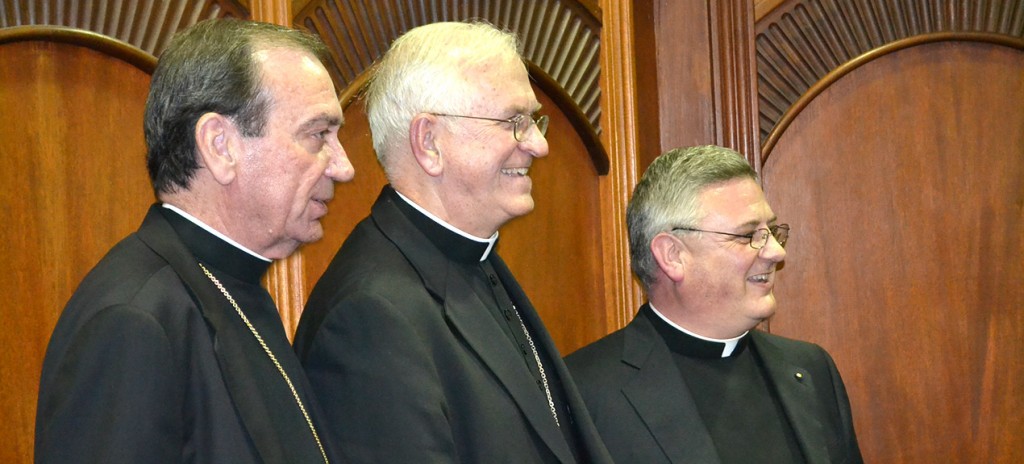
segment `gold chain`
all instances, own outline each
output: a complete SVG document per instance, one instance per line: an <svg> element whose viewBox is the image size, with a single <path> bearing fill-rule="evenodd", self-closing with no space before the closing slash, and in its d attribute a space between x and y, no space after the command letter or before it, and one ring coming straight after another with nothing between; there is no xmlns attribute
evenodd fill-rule
<svg viewBox="0 0 1024 464"><path fill-rule="evenodd" d="M542 380L543 387L546 395L548 404L554 419L556 426L560 427L558 416L544 368L533 340L528 331L522 318L514 304L513 305L513 310L515 313L521 324L522 329L530 346L539 370Z"/></svg>
<svg viewBox="0 0 1024 464"><path fill-rule="evenodd" d="M235 300L226 289L212 273L200 262L199 265L205 274L215 285L227 299L276 367L288 386L298 406L308 425L314 439L324 459L325 463L329 464L327 456L314 425L303 404L291 380L273 353L264 341L256 329L251 323Z"/></svg>

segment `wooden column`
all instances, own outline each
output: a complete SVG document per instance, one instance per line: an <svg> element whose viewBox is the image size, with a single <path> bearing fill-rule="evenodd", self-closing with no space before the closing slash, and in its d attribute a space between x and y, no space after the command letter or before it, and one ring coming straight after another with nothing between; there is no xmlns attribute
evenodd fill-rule
<svg viewBox="0 0 1024 464"><path fill-rule="evenodd" d="M602 99L602 140L607 148L610 161L610 172L600 180L602 211L602 236L605 255L605 285L608 331L614 331L628 323L643 300L641 288L633 278L629 265L628 237L625 222L626 205L637 179L638 123L637 72L635 59L644 55L638 54L633 41L634 29L632 1L601 0L603 26L601 35Z"/></svg>

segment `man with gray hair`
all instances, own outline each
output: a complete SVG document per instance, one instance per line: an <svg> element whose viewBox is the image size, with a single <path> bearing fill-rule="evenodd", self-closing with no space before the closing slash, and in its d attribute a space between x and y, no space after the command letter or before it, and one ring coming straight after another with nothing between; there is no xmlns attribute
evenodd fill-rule
<svg viewBox="0 0 1024 464"><path fill-rule="evenodd" d="M318 240L324 235L320 222L334 193L334 182L351 180L354 172L337 137L344 117L326 66L327 49L317 37L299 31L265 23L215 19L199 23L178 34L161 55L152 79L144 123L150 177L159 203L151 207L138 231L118 243L84 279L62 313L48 345L40 384L35 441L35 463L323 463L334 461L310 387L288 341L277 308L260 281L273 260L287 257L301 244Z"/></svg>
<svg viewBox="0 0 1024 464"><path fill-rule="evenodd" d="M722 147L706 146L672 150L655 159L636 187L626 212L632 267L650 298L630 324L565 358L611 455L619 463L862 463L846 391L832 358L819 346L754 330L775 312L776 302L773 293L777 267L784 259L789 225L779 224L759 185L755 172L739 153Z"/></svg>
<svg viewBox="0 0 1024 464"><path fill-rule="evenodd" d="M295 347L330 420L330 435L351 463L539 463L610 462L552 339L525 294L494 249L501 225L534 209L529 171L534 160L547 155L547 117L534 115L540 109L514 36L486 24L435 23L410 30L396 41L377 65L366 96L374 146L390 184L383 189L368 218L357 225L313 290L296 334Z"/></svg>

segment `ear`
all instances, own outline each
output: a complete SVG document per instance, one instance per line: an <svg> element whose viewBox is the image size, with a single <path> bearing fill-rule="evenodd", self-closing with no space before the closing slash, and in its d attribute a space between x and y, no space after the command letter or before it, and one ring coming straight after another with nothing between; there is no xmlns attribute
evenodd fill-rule
<svg viewBox="0 0 1024 464"><path fill-rule="evenodd" d="M410 124L410 142L413 156L424 172L433 177L440 176L443 172L443 160L441 152L437 146L437 135L439 124L436 116L424 112L414 116Z"/></svg>
<svg viewBox="0 0 1024 464"><path fill-rule="evenodd" d="M679 238L669 233L660 233L651 240L650 248L654 258L662 272L672 281L678 283L684 279L686 267L686 260L689 252Z"/></svg>
<svg viewBox="0 0 1024 464"><path fill-rule="evenodd" d="M195 134L197 149L202 166L206 167L216 181L222 185L230 184L235 178L237 165L240 155L238 140L240 135L235 125L228 117L215 113L205 113L198 120L195 127Z"/></svg>

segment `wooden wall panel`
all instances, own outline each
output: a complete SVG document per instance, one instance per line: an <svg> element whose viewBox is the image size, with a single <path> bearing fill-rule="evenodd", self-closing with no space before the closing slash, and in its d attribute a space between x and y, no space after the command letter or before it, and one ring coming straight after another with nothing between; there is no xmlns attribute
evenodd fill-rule
<svg viewBox="0 0 1024 464"><path fill-rule="evenodd" d="M104 53L70 44L40 41L0 43L0 163L0 237L8 271L0 283L0 292L8 302L0 310L0 439L0 462L31 462L38 381L46 345L61 310L87 271L119 240L137 228L149 205L154 201L145 166L142 117L150 75L136 67Z"/></svg>
<svg viewBox="0 0 1024 464"><path fill-rule="evenodd" d="M779 137L763 169L765 189L774 210L794 228L776 292L781 307L769 326L773 333L814 341L830 350L844 376L854 409L855 421L866 462L937 463L1024 463L1024 287L1018 281L1024 270L1024 68L1024 48L977 42L948 41L923 44L878 57L832 83L812 99Z"/></svg>

